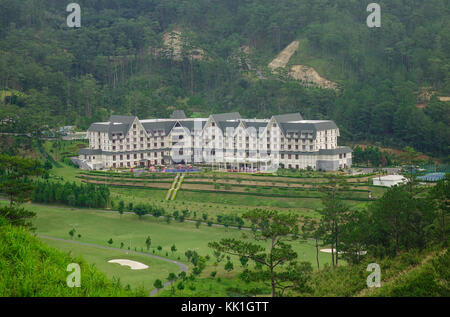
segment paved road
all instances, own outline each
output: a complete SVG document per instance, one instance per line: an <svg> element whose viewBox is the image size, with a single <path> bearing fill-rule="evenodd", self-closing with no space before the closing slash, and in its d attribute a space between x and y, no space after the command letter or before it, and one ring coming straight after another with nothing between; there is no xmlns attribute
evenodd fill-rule
<svg viewBox="0 0 450 317"><path fill-rule="evenodd" d="M70 240L59 238L43 235L36 235L41 238L60 241L66 242L98 248L117 251L122 252L126 252L145 256L153 258L178 265L181 271L187 272L188 268L187 265L174 260L151 254L136 251L126 250L110 247L99 245L94 244L86 243L79 241ZM155 289L151 291L150 296L153 296L162 289ZM171 285L174 282L164 282L164 287Z"/></svg>

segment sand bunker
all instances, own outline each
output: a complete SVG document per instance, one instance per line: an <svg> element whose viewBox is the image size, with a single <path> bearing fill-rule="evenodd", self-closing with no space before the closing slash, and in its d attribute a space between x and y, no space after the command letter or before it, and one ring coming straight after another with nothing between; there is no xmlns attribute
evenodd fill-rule
<svg viewBox="0 0 450 317"><path fill-rule="evenodd" d="M147 269L148 267L148 266L142 263L135 261L124 259L114 259L107 262L110 263L117 263L123 266L128 266L133 270L138 270Z"/></svg>

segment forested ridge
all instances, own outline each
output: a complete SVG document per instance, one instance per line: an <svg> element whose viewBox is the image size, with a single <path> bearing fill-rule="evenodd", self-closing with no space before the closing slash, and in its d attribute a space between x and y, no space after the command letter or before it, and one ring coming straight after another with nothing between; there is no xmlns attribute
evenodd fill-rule
<svg viewBox="0 0 450 317"><path fill-rule="evenodd" d="M419 151L448 158L450 107L448 102L440 101L436 96L450 96L450 0L400 0L378 1L382 11L380 28L369 28L366 24L368 1L352 0L115 0L78 0L81 7L81 29L72 29L66 26L66 3L58 0L0 0L0 132L36 132L48 126L74 124L86 129L92 121L105 120L111 113L136 115L142 118L167 116L175 109L184 109L188 115L205 115L215 112L239 111L245 117L267 117L273 114L299 111L307 119L333 119L339 124L343 141L368 141L396 147L408 145ZM296 62L316 68L321 75L339 84L339 90L309 88L283 74L273 75L267 69L268 63L293 40L300 40L300 50L291 58ZM172 30L181 30L183 50L179 59L174 58L174 50L163 48L163 36ZM200 48L204 54L203 58L194 58L190 52ZM431 100L424 96L424 91L431 92Z"/></svg>

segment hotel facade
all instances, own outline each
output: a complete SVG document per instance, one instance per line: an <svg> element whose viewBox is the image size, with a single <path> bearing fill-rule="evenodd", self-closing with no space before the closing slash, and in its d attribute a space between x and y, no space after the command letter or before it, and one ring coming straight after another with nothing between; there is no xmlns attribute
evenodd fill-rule
<svg viewBox="0 0 450 317"><path fill-rule="evenodd" d="M278 168L311 169L328 171L351 167L352 161L352 149L338 146L339 129L333 121L325 120L304 120L299 113L286 114L273 116L269 119L243 119L238 112L211 115L207 118L186 118L184 112L176 110L169 119L153 119L141 120L133 116L111 116L107 122L93 123L88 130L89 148L81 149L77 160L81 168L97 170L108 169L167 166L175 164L210 165L218 169L240 171L268 171Z"/></svg>

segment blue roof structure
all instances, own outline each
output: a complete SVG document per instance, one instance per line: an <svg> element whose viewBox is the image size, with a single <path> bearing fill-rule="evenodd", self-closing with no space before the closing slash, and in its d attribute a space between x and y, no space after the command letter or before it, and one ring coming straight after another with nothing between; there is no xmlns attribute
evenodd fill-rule
<svg viewBox="0 0 450 317"><path fill-rule="evenodd" d="M445 178L445 173L430 173L423 176L418 177L416 178L423 181L436 182Z"/></svg>

